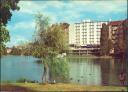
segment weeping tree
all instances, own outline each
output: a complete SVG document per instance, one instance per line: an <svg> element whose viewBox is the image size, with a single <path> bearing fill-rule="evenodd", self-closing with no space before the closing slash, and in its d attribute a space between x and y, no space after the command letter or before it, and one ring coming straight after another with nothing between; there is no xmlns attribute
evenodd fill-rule
<svg viewBox="0 0 128 92"><path fill-rule="evenodd" d="M35 42L34 40L32 51L33 51L33 55L37 57L41 58L42 62L44 66L44 70L42 78L42 80L44 83L49 82L55 80L59 80L55 78L67 79L68 77L68 65L65 59L63 58L58 58L57 56L62 53L66 50L68 46L67 44L67 40L66 36L67 38L65 31L64 31L62 26L59 24L55 24L50 26L49 21L49 17L47 17L39 13L36 16L36 31Z"/></svg>

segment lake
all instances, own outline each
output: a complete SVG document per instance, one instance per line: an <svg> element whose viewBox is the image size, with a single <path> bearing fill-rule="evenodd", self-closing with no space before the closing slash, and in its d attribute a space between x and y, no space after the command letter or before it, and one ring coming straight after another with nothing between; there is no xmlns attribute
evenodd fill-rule
<svg viewBox="0 0 128 92"><path fill-rule="evenodd" d="M126 64L125 60L116 59L94 58L81 58L77 57L73 58L71 57L66 59L68 61L69 65L69 83L74 83L84 85L121 85L120 77L119 77L121 73L125 74L126 72ZM1 61L1 81L8 81L15 82L20 79L24 79L41 82L42 77L43 73L43 64L37 63L36 61L40 60L31 56L17 56L9 55L7 56L2 56ZM126 78L123 80L126 81Z"/></svg>

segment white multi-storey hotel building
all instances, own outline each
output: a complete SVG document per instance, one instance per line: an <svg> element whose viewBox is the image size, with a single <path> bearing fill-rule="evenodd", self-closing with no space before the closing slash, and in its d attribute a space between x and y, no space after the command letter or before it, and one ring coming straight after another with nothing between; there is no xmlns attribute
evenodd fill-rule
<svg viewBox="0 0 128 92"><path fill-rule="evenodd" d="M71 24L69 28L69 44L74 44L79 46L94 45L100 45L100 36L102 25L103 23L107 24L109 22L105 21L97 21L85 20L79 23Z"/></svg>

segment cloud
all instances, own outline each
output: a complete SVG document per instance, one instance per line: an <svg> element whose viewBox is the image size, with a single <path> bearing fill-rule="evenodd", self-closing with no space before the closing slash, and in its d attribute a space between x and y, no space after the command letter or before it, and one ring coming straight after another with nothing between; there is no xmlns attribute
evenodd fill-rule
<svg viewBox="0 0 128 92"><path fill-rule="evenodd" d="M40 11L46 7L47 6L39 5L33 1L20 1L18 5L20 8L19 12L23 13L32 14L37 13L35 12Z"/></svg>
<svg viewBox="0 0 128 92"><path fill-rule="evenodd" d="M18 12L22 13L31 14L36 14L37 12L41 12L46 15L50 16L51 18L52 23L60 22L61 19L61 21L65 21L69 22L67 21L74 22L71 20L77 19L84 15L86 14L84 13L95 13L101 15L102 15L102 16L107 14L108 15L112 13L125 13L127 9L127 5L126 0L118 0L106 1L102 0L98 1L77 1L69 0L68 2L64 1L59 1L59 0L57 1L20 1L19 5L20 7L20 11Z"/></svg>
<svg viewBox="0 0 128 92"><path fill-rule="evenodd" d="M20 1L19 5L20 7L20 12L28 13L32 14L37 12L38 11L47 12L44 10L50 7L63 10L64 13L66 9L74 11L74 10L77 11L75 10L82 11L89 11L94 10L95 12L106 13L112 12L115 11L120 12L124 11L124 8L126 11L127 6L126 8L127 4L127 0L119 0L105 1L101 0L103 1L99 0L101 1L74 1L72 0L68 2L60 1Z"/></svg>
<svg viewBox="0 0 128 92"><path fill-rule="evenodd" d="M45 9L49 7L58 8L62 8L63 5L64 7L64 3L63 3L60 1L20 1L18 5L20 8L19 12L21 13L34 14L38 12L45 11Z"/></svg>
<svg viewBox="0 0 128 92"><path fill-rule="evenodd" d="M16 46L20 44L29 42L29 40L23 36L19 35L14 35L16 36L11 37L10 42L9 42L6 44L8 48L9 47Z"/></svg>
<svg viewBox="0 0 128 92"><path fill-rule="evenodd" d="M35 28L35 22L31 21L22 21L17 23L16 23L12 25L8 25L8 30L9 28L11 32L12 29L12 31L21 29L24 30L30 30Z"/></svg>
<svg viewBox="0 0 128 92"><path fill-rule="evenodd" d="M82 10L87 11L93 11L104 14L104 13L117 12L122 12L126 11L127 7L127 0L113 0L109 1L101 0L103 1L100 0L98 1L70 1L72 2L71 5L72 3L72 8L78 9L80 11L84 11ZM85 7L84 8L84 9L81 8Z"/></svg>
<svg viewBox="0 0 128 92"><path fill-rule="evenodd" d="M60 0L56 1L58 0L54 1L45 1L45 6L46 4L45 8L47 5L47 7L51 6L55 8L61 8L65 7L66 3L62 2L64 1L58 1ZM42 1L40 4L44 4Z"/></svg>

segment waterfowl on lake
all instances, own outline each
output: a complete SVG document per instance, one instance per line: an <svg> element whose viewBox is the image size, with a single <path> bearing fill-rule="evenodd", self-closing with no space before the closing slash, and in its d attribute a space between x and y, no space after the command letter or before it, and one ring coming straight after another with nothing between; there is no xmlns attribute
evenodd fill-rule
<svg viewBox="0 0 128 92"><path fill-rule="evenodd" d="M73 80L73 78L70 78L70 80Z"/></svg>
<svg viewBox="0 0 128 92"><path fill-rule="evenodd" d="M83 76L80 77L83 78Z"/></svg>
<svg viewBox="0 0 128 92"><path fill-rule="evenodd" d="M76 80L79 82L80 82L80 80Z"/></svg>

